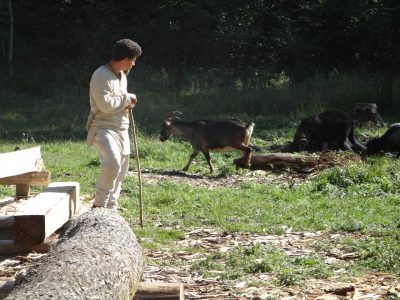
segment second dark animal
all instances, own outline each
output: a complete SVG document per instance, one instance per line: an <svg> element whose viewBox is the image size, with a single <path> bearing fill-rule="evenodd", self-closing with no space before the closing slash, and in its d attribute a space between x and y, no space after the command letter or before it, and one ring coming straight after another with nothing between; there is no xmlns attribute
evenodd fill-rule
<svg viewBox="0 0 400 300"><path fill-rule="evenodd" d="M297 130L291 143L280 150L283 152L297 152L304 151L315 152L333 150L351 150L359 152L363 152L365 150L365 146L356 141L353 134L354 129L353 120L351 116L345 112L341 111L326 111L303 119L298 126Z"/></svg>
<svg viewBox="0 0 400 300"><path fill-rule="evenodd" d="M381 137L377 137L372 139L367 143L367 147L366 154L369 155L375 154L381 152L400 152L400 123L396 123L391 125L388 129Z"/></svg>
<svg viewBox="0 0 400 300"><path fill-rule="evenodd" d="M247 167L250 167L251 152L253 148L259 148L249 142L251 138L255 124L251 123L247 124L239 120L233 119L209 121L211 120L201 120L188 122L177 120L172 118L168 118L163 123L161 127L160 137L160 141L164 142L169 139L171 135L175 135L181 137L189 142L193 146L193 151L188 162L182 170L187 171L192 162L201 151L204 155L210 168L210 172L214 171L209 151L222 152L237 150L243 151L245 158Z"/></svg>

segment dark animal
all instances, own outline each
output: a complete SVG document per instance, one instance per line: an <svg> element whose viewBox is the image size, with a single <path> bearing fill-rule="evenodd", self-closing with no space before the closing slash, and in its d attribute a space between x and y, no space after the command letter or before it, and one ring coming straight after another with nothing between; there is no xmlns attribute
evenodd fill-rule
<svg viewBox="0 0 400 300"><path fill-rule="evenodd" d="M366 154L369 155L375 154L381 152L400 152L400 123L396 123L391 125L385 133L380 137L374 138L367 143L366 148Z"/></svg>
<svg viewBox="0 0 400 300"><path fill-rule="evenodd" d="M193 147L193 151L187 164L182 170L188 171L190 165L199 153L203 153L208 163L211 173L214 170L211 162L210 151L221 152L226 151L241 150L244 154L246 162L246 167L250 167L251 152L252 148L257 149L258 147L250 143L251 138L255 124L253 123L247 124L239 120L232 119L211 121L209 120L201 120L189 122L181 121L174 118L168 118L163 123L161 127L160 137L160 141L164 142L169 139L172 134L183 138L189 142Z"/></svg>
<svg viewBox="0 0 400 300"><path fill-rule="evenodd" d="M298 127L293 140L290 144L281 149L282 152L297 152L304 151L315 152L333 150L351 150L361 152L365 150L365 146L357 142L354 138L353 132L354 128L353 121L350 115L342 111L327 111L306 118L301 121Z"/></svg>

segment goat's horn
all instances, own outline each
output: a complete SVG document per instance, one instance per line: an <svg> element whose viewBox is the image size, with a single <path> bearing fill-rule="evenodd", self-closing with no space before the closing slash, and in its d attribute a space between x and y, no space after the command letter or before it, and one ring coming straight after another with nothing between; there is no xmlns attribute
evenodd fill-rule
<svg viewBox="0 0 400 300"><path fill-rule="evenodd" d="M178 111L172 111L174 112L169 112L165 115L164 120L180 119L179 116L183 114L182 113Z"/></svg>

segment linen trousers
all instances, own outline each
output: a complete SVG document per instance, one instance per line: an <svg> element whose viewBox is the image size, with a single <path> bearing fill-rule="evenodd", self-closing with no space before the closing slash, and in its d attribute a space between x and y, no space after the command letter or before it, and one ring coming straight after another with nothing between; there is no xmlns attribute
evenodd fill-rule
<svg viewBox="0 0 400 300"><path fill-rule="evenodd" d="M93 144L99 155L100 161L100 174L96 184L96 193L93 205L114 209L118 209L118 200L120 195L122 183L128 172L129 162L129 154L125 154L126 148L124 152L124 145L129 144L129 137L127 141L123 141L123 136L112 130L104 129L99 129L94 137Z"/></svg>

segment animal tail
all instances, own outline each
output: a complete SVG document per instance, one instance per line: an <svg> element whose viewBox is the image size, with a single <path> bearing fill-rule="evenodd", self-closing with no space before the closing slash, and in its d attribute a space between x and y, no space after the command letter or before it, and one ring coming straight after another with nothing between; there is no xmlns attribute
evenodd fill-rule
<svg viewBox="0 0 400 300"><path fill-rule="evenodd" d="M246 129L248 137L248 140L250 140L252 134L254 129L255 123L252 122L246 125ZM262 150L261 147L258 146L248 141L248 146L253 150L257 152L260 152Z"/></svg>
<svg viewBox="0 0 400 300"><path fill-rule="evenodd" d="M246 129L251 130L251 133L253 131L255 124L254 122L250 122L252 123L248 123L246 126Z"/></svg>
<svg viewBox="0 0 400 300"><path fill-rule="evenodd" d="M244 145L248 145L250 144L250 140L254 129L255 124L253 123L248 123L250 124L246 124L245 129L245 134L243 142Z"/></svg>

